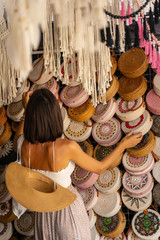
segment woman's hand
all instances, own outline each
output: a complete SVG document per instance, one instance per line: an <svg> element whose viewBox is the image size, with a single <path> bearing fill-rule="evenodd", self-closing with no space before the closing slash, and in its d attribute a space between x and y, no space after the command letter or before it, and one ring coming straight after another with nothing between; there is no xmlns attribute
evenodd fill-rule
<svg viewBox="0 0 160 240"><path fill-rule="evenodd" d="M142 139L143 137L142 133L134 134L132 133L134 132L131 132L127 134L120 142L120 143L123 147L124 149L133 147L137 145Z"/></svg>
<svg viewBox="0 0 160 240"><path fill-rule="evenodd" d="M22 96L22 103L25 110L26 110L27 105L30 97L33 92L34 91L27 91L29 92L24 92Z"/></svg>

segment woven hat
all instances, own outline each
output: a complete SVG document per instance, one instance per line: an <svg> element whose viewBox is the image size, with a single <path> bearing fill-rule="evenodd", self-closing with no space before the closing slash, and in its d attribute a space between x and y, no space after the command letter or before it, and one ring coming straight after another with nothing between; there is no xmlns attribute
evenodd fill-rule
<svg viewBox="0 0 160 240"><path fill-rule="evenodd" d="M117 92L119 88L119 82L117 77L116 76L112 76L112 81L110 86L106 91L106 101L108 101L112 98L114 97Z"/></svg>
<svg viewBox="0 0 160 240"><path fill-rule="evenodd" d="M153 79L153 88L155 92L159 97L160 95L160 75L156 74L154 78Z"/></svg>
<svg viewBox="0 0 160 240"><path fill-rule="evenodd" d="M160 184L158 183L154 186L153 191L153 199L157 205L158 204L160 207Z"/></svg>
<svg viewBox="0 0 160 240"><path fill-rule="evenodd" d="M147 82L146 78L142 75L142 76L136 78L132 78L132 79L124 77L124 76L119 79L119 85L118 94L120 95L123 100L128 101L132 101L137 99L142 96L143 96L147 89Z"/></svg>
<svg viewBox="0 0 160 240"><path fill-rule="evenodd" d="M84 142L78 142L78 143L83 151L90 156L93 156L93 145L87 141L82 141Z"/></svg>
<svg viewBox="0 0 160 240"><path fill-rule="evenodd" d="M153 123L151 130L153 131L156 136L160 137L160 116L158 115L152 115Z"/></svg>
<svg viewBox="0 0 160 240"><path fill-rule="evenodd" d="M13 213L12 208L12 201L7 201L4 203L0 203L0 222L6 223L11 222L16 218L16 215Z"/></svg>
<svg viewBox="0 0 160 240"><path fill-rule="evenodd" d="M60 210L65 208L74 202L77 196L71 192L67 189L57 184L56 185L56 190L54 190L54 181L42 174L22 166L16 162L9 164L6 171L6 184L9 191L13 198L23 206L30 210L38 212L51 212Z"/></svg>
<svg viewBox="0 0 160 240"><path fill-rule="evenodd" d="M2 106L0 109L0 127L1 127L6 123L7 119L6 111L4 107Z"/></svg>
<svg viewBox="0 0 160 240"><path fill-rule="evenodd" d="M11 138L12 132L10 125L7 121L1 128L0 126L0 146L2 146L6 144L9 140Z"/></svg>
<svg viewBox="0 0 160 240"><path fill-rule="evenodd" d="M28 211L26 212L22 215L21 216L19 219L17 217L14 221L14 226L18 233L22 234L20 235L29 236L33 236L34 234L35 217L35 216L34 212L30 212Z"/></svg>
<svg viewBox="0 0 160 240"><path fill-rule="evenodd" d="M144 50L141 48L133 48L129 50L121 55L118 61L118 67L122 74L127 77L130 78L135 78L140 76L147 70L148 66L147 57L145 54Z"/></svg>
<svg viewBox="0 0 160 240"><path fill-rule="evenodd" d="M153 89L152 89L147 93L146 97L146 101L147 105L149 111L153 113L153 114L160 115L160 96L157 95Z"/></svg>
<svg viewBox="0 0 160 240"><path fill-rule="evenodd" d="M112 50L110 50L113 55L111 55L111 61L112 65L111 70L111 74L112 76L115 72L117 68L117 60L116 62L117 57L114 51Z"/></svg>
<svg viewBox="0 0 160 240"><path fill-rule="evenodd" d="M152 174L155 180L159 183L160 183L160 161L159 161L155 163L152 171Z"/></svg>
<svg viewBox="0 0 160 240"><path fill-rule="evenodd" d="M0 222L0 238L1 240L5 240L10 239L13 233L13 227L11 222L9 223L4 223Z"/></svg>

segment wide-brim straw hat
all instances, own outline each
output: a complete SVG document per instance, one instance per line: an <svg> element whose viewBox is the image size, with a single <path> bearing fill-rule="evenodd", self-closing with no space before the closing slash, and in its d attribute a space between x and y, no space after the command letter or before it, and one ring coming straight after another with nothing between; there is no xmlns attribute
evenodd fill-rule
<svg viewBox="0 0 160 240"><path fill-rule="evenodd" d="M10 193L15 200L23 206L32 211L41 212L51 212L60 210L65 208L72 204L76 199L76 195L68 189L56 184L56 190L54 187L54 181L42 174L34 171L28 168L23 166L16 162L9 164L6 171L6 185Z"/></svg>

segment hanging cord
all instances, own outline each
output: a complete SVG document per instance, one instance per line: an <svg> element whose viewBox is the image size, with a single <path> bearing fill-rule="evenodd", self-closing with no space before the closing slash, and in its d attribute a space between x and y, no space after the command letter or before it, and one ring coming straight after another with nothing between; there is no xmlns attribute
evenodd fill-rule
<svg viewBox="0 0 160 240"><path fill-rule="evenodd" d="M55 158L54 145L54 141L53 143L53 170L55 173ZM56 190L56 182L54 180L54 190Z"/></svg>

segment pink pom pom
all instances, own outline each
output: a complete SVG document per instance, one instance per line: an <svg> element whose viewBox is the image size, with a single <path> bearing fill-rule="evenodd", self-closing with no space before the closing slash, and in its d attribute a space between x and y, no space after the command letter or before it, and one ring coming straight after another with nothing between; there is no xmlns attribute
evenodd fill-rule
<svg viewBox="0 0 160 240"><path fill-rule="evenodd" d="M152 63L152 45L150 40L149 42L149 52L148 63Z"/></svg>
<svg viewBox="0 0 160 240"><path fill-rule="evenodd" d="M128 15L132 14L131 13L131 9L129 1L128 3ZM132 23L132 17L129 17L129 25L133 24Z"/></svg>
<svg viewBox="0 0 160 240"><path fill-rule="evenodd" d="M157 52L155 46L153 46L152 60L152 66L150 67L154 68L157 68Z"/></svg>
<svg viewBox="0 0 160 240"><path fill-rule="evenodd" d="M121 9L120 16L126 16L125 5L124 1L122 2L121 3ZM125 19L121 19L121 21L125 21Z"/></svg>
<svg viewBox="0 0 160 240"><path fill-rule="evenodd" d="M149 55L149 41L146 41L145 39L145 54L148 55Z"/></svg>
<svg viewBox="0 0 160 240"><path fill-rule="evenodd" d="M157 69L157 74L160 75L160 53L159 51L158 56Z"/></svg>

